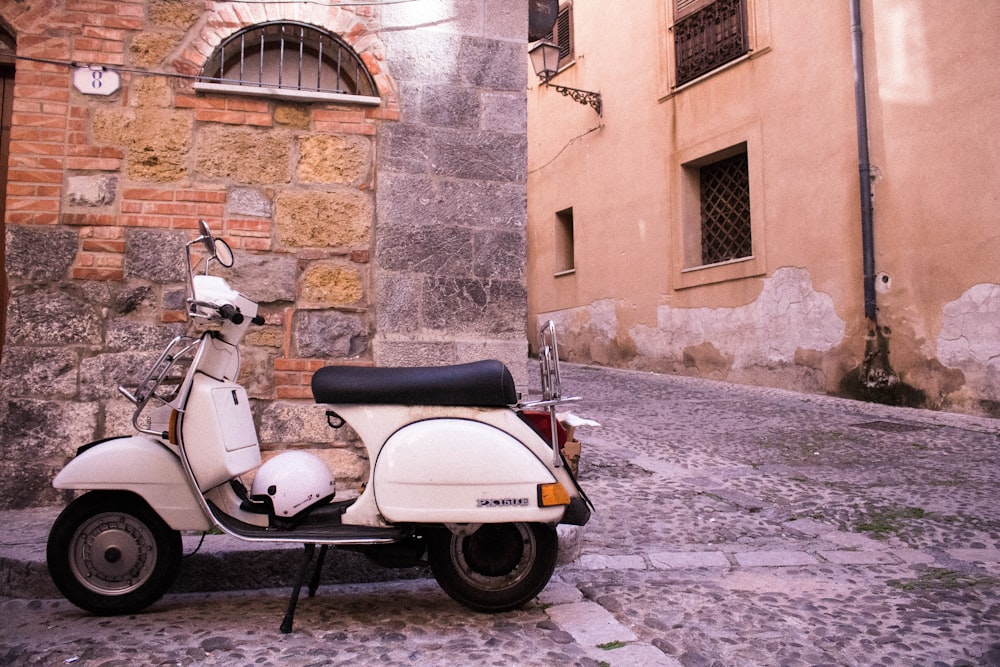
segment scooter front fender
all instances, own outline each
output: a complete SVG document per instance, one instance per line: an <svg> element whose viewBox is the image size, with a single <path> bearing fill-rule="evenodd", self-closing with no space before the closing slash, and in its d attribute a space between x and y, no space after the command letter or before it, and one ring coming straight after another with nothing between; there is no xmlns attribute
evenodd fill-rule
<svg viewBox="0 0 1000 667"><path fill-rule="evenodd" d="M440 418L421 421L405 426L390 437L378 455L373 475L375 500L381 514L391 522L434 523L486 523L523 522L558 523L566 506L539 507L539 485L556 482L554 475L532 450L499 428L477 421L465 419Z"/></svg>
<svg viewBox="0 0 1000 667"><path fill-rule="evenodd" d="M143 498L172 529L206 531L213 525L205 515L188 481L178 456L162 444L150 438L141 436L129 436L98 442L84 449L59 472L53 481L53 487L60 489L93 490L121 490L132 491Z"/></svg>

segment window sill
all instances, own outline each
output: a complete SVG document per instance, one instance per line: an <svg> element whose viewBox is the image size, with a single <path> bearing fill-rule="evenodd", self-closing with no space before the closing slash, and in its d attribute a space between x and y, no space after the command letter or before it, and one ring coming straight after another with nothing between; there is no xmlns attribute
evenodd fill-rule
<svg viewBox="0 0 1000 667"><path fill-rule="evenodd" d="M553 78L558 75L574 66L576 63L576 57L574 57L558 68L556 72L553 76Z"/></svg>
<svg viewBox="0 0 1000 667"><path fill-rule="evenodd" d="M757 50L753 50L706 73L692 80L678 86L674 86L665 94L659 97L657 101L663 103L678 94L740 64L756 58L765 54L771 50L770 46Z"/></svg>
<svg viewBox="0 0 1000 667"><path fill-rule="evenodd" d="M557 272L553 274L555 278L571 275L575 274L575 268L571 268L573 269L569 269Z"/></svg>
<svg viewBox="0 0 1000 667"><path fill-rule="evenodd" d="M714 264L681 269L678 276L677 290L765 275L763 258L751 256Z"/></svg>
<svg viewBox="0 0 1000 667"><path fill-rule="evenodd" d="M326 102L372 106L377 106L381 104L380 97L292 89L267 86L221 84L198 81L193 84L194 89L200 92L204 92L265 97L303 102Z"/></svg>

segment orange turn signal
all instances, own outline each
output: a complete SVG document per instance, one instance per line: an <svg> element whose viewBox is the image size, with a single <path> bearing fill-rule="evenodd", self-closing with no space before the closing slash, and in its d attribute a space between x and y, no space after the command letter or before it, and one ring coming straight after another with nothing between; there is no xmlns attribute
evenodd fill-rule
<svg viewBox="0 0 1000 667"><path fill-rule="evenodd" d="M570 498L568 493L561 483L556 482L547 484L538 484L538 501L539 507L544 507L566 505L570 505Z"/></svg>
<svg viewBox="0 0 1000 667"><path fill-rule="evenodd" d="M177 430L178 426L178 420L180 413L176 410L172 410L169 421L168 432L168 441L172 444L178 444Z"/></svg>

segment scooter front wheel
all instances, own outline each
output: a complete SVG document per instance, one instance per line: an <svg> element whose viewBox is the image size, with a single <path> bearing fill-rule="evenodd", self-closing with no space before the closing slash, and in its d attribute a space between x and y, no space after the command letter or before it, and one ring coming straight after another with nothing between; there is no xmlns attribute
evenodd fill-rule
<svg viewBox="0 0 1000 667"><path fill-rule="evenodd" d="M85 610L98 615L130 614L140 611L160 598L170 587L181 568L182 544L179 532L170 528L140 497L128 492L92 491L81 496L66 507L53 524L47 543L47 563L50 574L59 591L72 603Z"/></svg>
<svg viewBox="0 0 1000 667"><path fill-rule="evenodd" d="M506 523L502 524L485 524L472 534L458 534L442 529L429 537L428 558L433 573L440 586L452 598L473 610L485 612L502 612L517 608L538 595L548 582L556 564L558 552L558 537L554 527L533 523Z"/></svg>

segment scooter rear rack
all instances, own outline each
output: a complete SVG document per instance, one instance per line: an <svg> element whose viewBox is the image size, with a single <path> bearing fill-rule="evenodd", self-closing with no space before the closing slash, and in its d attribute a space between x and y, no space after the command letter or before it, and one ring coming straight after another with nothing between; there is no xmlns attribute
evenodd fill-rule
<svg viewBox="0 0 1000 667"><path fill-rule="evenodd" d="M558 420L556 409L560 405L581 401L580 397L562 397L558 349L556 337L555 323L550 319L546 324L542 326L539 333L540 339L539 360L541 377L542 399L518 403L518 410L545 410L550 414L551 436L550 441L553 445L553 465L558 468L564 464L558 445Z"/></svg>

